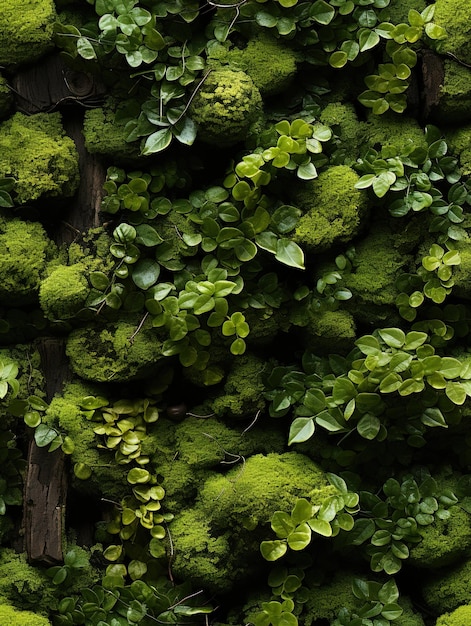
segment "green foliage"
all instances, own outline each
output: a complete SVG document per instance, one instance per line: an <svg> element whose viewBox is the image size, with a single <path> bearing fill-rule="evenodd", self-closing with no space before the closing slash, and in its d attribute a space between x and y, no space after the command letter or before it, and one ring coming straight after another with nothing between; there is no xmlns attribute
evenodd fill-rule
<svg viewBox="0 0 471 626"><path fill-rule="evenodd" d="M437 116L442 120L448 120L453 114L453 119L457 122L466 122L469 120L471 83L468 68L450 59L444 59L444 78L440 88L440 102L437 108Z"/></svg>
<svg viewBox="0 0 471 626"><path fill-rule="evenodd" d="M295 192L294 201L303 210L304 214L299 220L293 235L295 241L308 251L318 253L330 248L335 244L348 242L356 235L365 216L367 204L365 194L356 190L356 185L359 179L356 173L347 166L339 165L330 167L321 173L316 180L306 183Z"/></svg>
<svg viewBox="0 0 471 626"><path fill-rule="evenodd" d="M79 183L78 156L73 140L65 135L60 113L47 114L43 113L27 116L21 113L17 113L0 125L0 177L11 177L15 179L14 196L15 202L20 204L46 197L71 197L75 192Z"/></svg>
<svg viewBox="0 0 471 626"><path fill-rule="evenodd" d="M368 626L372 624L375 626L385 626L401 617L403 610L397 602L399 596L399 592L395 582L392 578L382 585L381 583L374 581L365 581L361 579L354 579L352 585L352 590L355 597L362 603L359 607L350 612L347 608L340 610L338 618L332 624L332 626Z"/></svg>
<svg viewBox="0 0 471 626"><path fill-rule="evenodd" d="M438 50L441 54L452 53L465 63L471 62L471 52L467 35L467 24L461 10L464 4L458 0L437 0L435 4L435 12L434 19L437 24L447 29L447 38L439 42Z"/></svg>
<svg viewBox="0 0 471 626"><path fill-rule="evenodd" d="M35 60L52 47L52 38L53 24L57 16L54 0L28 0L22 3L17 0L7 0L4 4L0 18L0 31L2 35L2 42L0 46L0 65L11 66Z"/></svg>
<svg viewBox="0 0 471 626"><path fill-rule="evenodd" d="M126 123L117 116L116 103L111 99L107 99L102 107L90 109L86 111L84 120L83 133L85 140L85 147L90 154L97 154L104 155L116 162L121 162L137 156L139 151L137 146L126 141L128 133L125 128Z"/></svg>

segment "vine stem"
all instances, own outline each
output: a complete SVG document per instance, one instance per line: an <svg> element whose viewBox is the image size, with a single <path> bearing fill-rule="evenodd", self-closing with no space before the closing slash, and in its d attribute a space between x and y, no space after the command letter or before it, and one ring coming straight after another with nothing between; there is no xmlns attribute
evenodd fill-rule
<svg viewBox="0 0 471 626"><path fill-rule="evenodd" d="M134 332L129 339L129 341L131 344L133 343L135 338L142 328L146 320L149 315L149 312L146 312L144 316L139 324L137 328Z"/></svg>

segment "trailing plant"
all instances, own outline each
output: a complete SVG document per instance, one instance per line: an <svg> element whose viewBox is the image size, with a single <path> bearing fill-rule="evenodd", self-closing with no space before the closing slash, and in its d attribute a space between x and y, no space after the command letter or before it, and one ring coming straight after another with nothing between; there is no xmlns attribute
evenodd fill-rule
<svg viewBox="0 0 471 626"><path fill-rule="evenodd" d="M401 617L403 613L403 609L397 602L399 595L399 591L396 583L393 578L382 584L376 581L366 581L359 578L355 578L352 583L352 591L360 606L354 610L350 610L344 607L340 610L337 618L332 624L332 626L387 626Z"/></svg>

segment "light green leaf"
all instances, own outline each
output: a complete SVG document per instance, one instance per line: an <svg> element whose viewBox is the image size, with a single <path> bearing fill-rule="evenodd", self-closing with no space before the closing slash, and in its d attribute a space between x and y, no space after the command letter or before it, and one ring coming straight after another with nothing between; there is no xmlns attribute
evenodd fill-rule
<svg viewBox="0 0 471 626"><path fill-rule="evenodd" d="M308 523L305 522L300 524L289 534L287 539L288 545L292 550L297 551L302 550L308 546L311 540L311 529Z"/></svg>
<svg viewBox="0 0 471 626"><path fill-rule="evenodd" d="M172 133L169 128L165 128L157 131L148 136L141 151L143 155L149 155L157 153L162 151L166 149L170 144L172 140Z"/></svg>
<svg viewBox="0 0 471 626"><path fill-rule="evenodd" d="M262 555L266 560L271 562L280 559L287 551L287 545L285 541L277 540L273 541L265 541L261 542L260 546L260 550Z"/></svg>
<svg viewBox="0 0 471 626"><path fill-rule="evenodd" d="M301 443L308 440L314 434L315 430L315 426L313 418L299 417L301 418L297 418L292 422L289 433L288 445L295 443Z"/></svg>
<svg viewBox="0 0 471 626"><path fill-rule="evenodd" d="M277 241L275 258L286 265L300 269L305 269L304 262L304 254L301 248L293 241L284 238Z"/></svg>

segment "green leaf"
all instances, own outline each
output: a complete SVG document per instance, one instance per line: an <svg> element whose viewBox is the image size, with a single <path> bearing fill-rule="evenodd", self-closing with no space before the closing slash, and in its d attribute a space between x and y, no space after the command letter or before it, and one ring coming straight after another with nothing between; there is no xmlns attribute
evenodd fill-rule
<svg viewBox="0 0 471 626"><path fill-rule="evenodd" d="M364 52L376 46L380 42L380 38L378 34L374 30L366 29L360 29L359 34L359 39L358 37L360 48L360 52Z"/></svg>
<svg viewBox="0 0 471 626"><path fill-rule="evenodd" d="M445 389L446 396L455 404L461 406L466 401L467 395L465 387L459 382L447 382Z"/></svg>
<svg viewBox="0 0 471 626"><path fill-rule="evenodd" d="M300 443L308 440L314 434L315 430L315 426L313 418L307 418L301 417L297 418L292 422L289 433L288 445L295 443Z"/></svg>
<svg viewBox="0 0 471 626"><path fill-rule="evenodd" d="M360 350L363 354L368 355L377 355L381 353L381 348L378 339L372 335L366 335L356 340L355 344Z"/></svg>
<svg viewBox="0 0 471 626"><path fill-rule="evenodd" d="M40 424L36 429L34 435L35 442L38 447L45 447L49 445L56 438L58 434L56 430L50 427L45 424Z"/></svg>
<svg viewBox="0 0 471 626"><path fill-rule="evenodd" d="M157 131L153 133L146 139L143 147L141 151L143 155L149 155L157 153L162 151L166 149L170 144L172 140L172 133L169 128L165 128Z"/></svg>
<svg viewBox="0 0 471 626"><path fill-rule="evenodd" d="M141 468L133 468L128 472L127 479L130 484L142 484L147 483L151 480L151 475L148 470Z"/></svg>
<svg viewBox="0 0 471 626"><path fill-rule="evenodd" d="M338 69L344 67L348 60L348 54L344 51L335 51L330 55L329 60L329 64L333 67Z"/></svg>
<svg viewBox="0 0 471 626"><path fill-rule="evenodd" d="M89 39L85 37L79 37L77 40L77 50L80 56L85 59L88 60L96 59L97 57L96 53Z"/></svg>
<svg viewBox="0 0 471 626"><path fill-rule="evenodd" d="M86 480L91 477L92 473L92 471L90 467L84 463L78 463L74 464L74 472L75 476L81 480Z"/></svg>
<svg viewBox="0 0 471 626"><path fill-rule="evenodd" d="M304 254L301 248L293 241L282 238L277 241L275 258L286 265L300 269L305 269L304 262ZM259 241L257 237L257 245Z"/></svg>
<svg viewBox="0 0 471 626"><path fill-rule="evenodd" d="M357 430L360 435L364 438L368 440L373 440L378 434L380 432L381 424L380 420L375 416L371 414L367 413L360 420L357 425Z"/></svg>
<svg viewBox="0 0 471 626"><path fill-rule="evenodd" d="M305 549L309 544L311 540L311 529L308 523L305 522L300 524L288 535L287 539L288 545L291 549L295 551L299 551Z"/></svg>
<svg viewBox="0 0 471 626"><path fill-rule="evenodd" d="M136 232L137 234L135 242L138 244L143 245L147 247L153 247L158 245L163 242L162 238L156 230L156 229L148 224L140 224L136 226ZM98 288L96 285L92 285ZM96 274L100 272L95 272Z"/></svg>
<svg viewBox="0 0 471 626"><path fill-rule="evenodd" d="M296 503L291 513L291 519L295 525L300 524L309 520L313 515L314 508L312 504L307 500L303 498L299 498Z"/></svg>
<svg viewBox="0 0 471 626"><path fill-rule="evenodd" d="M333 19L335 15L335 10L333 7L323 0L317 0L310 6L309 13L310 17L314 19L318 23L324 25L328 25Z"/></svg>
<svg viewBox="0 0 471 626"><path fill-rule="evenodd" d="M384 604L391 604L396 602L399 597L399 593L396 582L393 580L389 580L382 586L378 593L378 599Z"/></svg>
<svg viewBox="0 0 471 626"><path fill-rule="evenodd" d="M329 522L324 520L318 519L309 519L309 525L314 532L322 536L327 537L332 536L332 528Z"/></svg>
<svg viewBox="0 0 471 626"><path fill-rule="evenodd" d="M261 542L260 546L260 550L263 557L268 561L272 562L281 558L287 551L287 545L285 541L277 540L273 541L265 541Z"/></svg>
<svg viewBox="0 0 471 626"><path fill-rule="evenodd" d="M158 280L160 273L160 264L149 258L145 258L139 260L133 267L131 276L135 285L141 289L146 290L153 286Z"/></svg>

